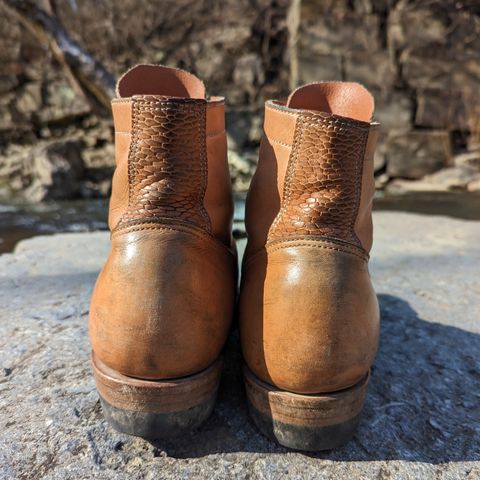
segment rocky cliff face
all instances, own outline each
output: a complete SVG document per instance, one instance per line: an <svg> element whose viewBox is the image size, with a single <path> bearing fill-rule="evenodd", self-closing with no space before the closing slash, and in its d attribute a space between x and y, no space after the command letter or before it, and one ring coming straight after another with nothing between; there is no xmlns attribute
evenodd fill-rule
<svg viewBox="0 0 480 480"><path fill-rule="evenodd" d="M266 98L283 98L292 87L305 82L336 79L358 81L372 89L377 101L377 117L384 127L376 159L379 186L395 178L418 179L446 167L453 167L451 175L460 170L464 180L460 188L478 185L480 114L478 87L480 80L480 7L476 1L347 0L167 0L160 2L141 0L68 0L44 0L68 34L96 58L115 76L136 63L162 63L189 69L204 79L210 94L226 95L229 107L227 115L232 173L236 190L245 190L255 164L256 150L261 135L262 105ZM34 201L50 198L105 196L109 190L109 180L114 163L110 119L95 115L90 104L63 68L57 64L48 45L38 41L13 12L0 2L2 42L0 53L0 192L4 197L19 193Z"/></svg>

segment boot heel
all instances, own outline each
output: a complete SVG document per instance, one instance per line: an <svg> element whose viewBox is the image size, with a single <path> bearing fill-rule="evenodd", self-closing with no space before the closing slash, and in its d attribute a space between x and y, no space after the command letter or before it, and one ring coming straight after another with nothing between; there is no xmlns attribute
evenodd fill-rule
<svg viewBox="0 0 480 480"><path fill-rule="evenodd" d="M219 357L210 367L197 374L177 379L163 380L159 381L138 379L125 376L105 365L92 353L92 367L105 418L115 429L121 432L150 439L165 438L178 436L201 425L211 414L216 398L220 379L222 362Z"/></svg>
<svg viewBox="0 0 480 480"><path fill-rule="evenodd" d="M359 420L364 401L366 389L369 378L369 373L357 384L347 389L335 392L315 395L307 395L297 394L281 390L258 379L246 366L244 373L249 412L255 424L264 435L284 446L294 449L309 451L328 450L339 446L348 441L354 433Z"/></svg>

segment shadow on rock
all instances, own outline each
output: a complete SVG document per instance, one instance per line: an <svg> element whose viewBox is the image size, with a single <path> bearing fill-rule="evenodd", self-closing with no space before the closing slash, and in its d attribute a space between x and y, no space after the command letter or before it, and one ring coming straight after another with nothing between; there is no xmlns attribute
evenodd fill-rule
<svg viewBox="0 0 480 480"><path fill-rule="evenodd" d="M402 460L439 464L454 461L471 461L480 459L480 415L479 411L480 395L480 335L464 331L458 328L422 320L407 302L391 295L379 295L382 315L382 330L381 343L374 367L362 421L354 439L340 449L308 455L318 458L343 461ZM212 416L200 430L175 441L153 443L155 448L177 458L199 457L214 453L244 452L285 453L286 449L271 442L256 431L248 416L241 374L242 363L237 330L230 337L225 356L225 368L216 409Z"/></svg>

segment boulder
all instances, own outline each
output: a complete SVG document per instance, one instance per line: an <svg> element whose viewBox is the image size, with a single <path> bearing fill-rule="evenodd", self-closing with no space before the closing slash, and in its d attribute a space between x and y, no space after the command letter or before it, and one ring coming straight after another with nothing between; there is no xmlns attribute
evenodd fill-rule
<svg viewBox="0 0 480 480"><path fill-rule="evenodd" d="M226 96L228 109L229 147L239 156L256 151L261 137L263 103L266 98L285 98L291 87L310 82L334 80L358 81L371 90L376 100L376 115L381 124L383 133L375 159L375 169L383 179L393 177L418 178L452 163L443 148L456 154L475 145L478 135L480 67L480 11L474 1L415 2L404 0L319 1L315 0L256 0L231 0L217 2L182 0L164 0L161 7L145 0L103 0L52 2L53 11L67 32L116 76L135 63L161 63L190 70L204 80L209 94ZM0 156L18 172L18 151L11 161L6 153L16 143L19 150L35 150L46 142L73 139L83 141L85 167L80 189L72 187L71 194L90 195L108 190L106 180L97 169L111 166L88 165L102 163L104 144L111 141L111 136L88 124L92 119L91 107L52 56L48 48L26 29L8 9L4 9L0 22L2 45L0 55ZM12 186L19 190L31 186L31 174L13 175ZM233 182L244 190L248 176L243 173Z"/></svg>
<svg viewBox="0 0 480 480"><path fill-rule="evenodd" d="M396 69L386 50L382 48L379 35L371 33L380 31L380 16L351 10L340 3L335 5L320 4L312 0L301 2L298 30L295 32L297 39L294 56L298 59L292 66L295 71L292 74L299 84L315 81L336 80L358 81L370 88L379 88L387 89L394 84L396 77ZM323 8L324 14L319 15Z"/></svg>
<svg viewBox="0 0 480 480"><path fill-rule="evenodd" d="M342 57L335 55L326 55L313 53L307 48L303 48L298 54L298 72L297 77L299 85L307 83L332 80L337 81L342 79Z"/></svg>
<svg viewBox="0 0 480 480"><path fill-rule="evenodd" d="M381 132L385 133L391 130L409 130L412 125L412 119L414 106L413 95L411 92L400 90L386 90L376 89L372 91L375 101L375 117L381 125Z"/></svg>
<svg viewBox="0 0 480 480"><path fill-rule="evenodd" d="M480 171L480 148L474 150L463 152L454 156L454 164L457 166L461 166L466 165L475 167Z"/></svg>
<svg viewBox="0 0 480 480"><path fill-rule="evenodd" d="M233 74L233 79L235 84L246 93L246 102L250 103L257 97L261 86L265 81L265 74L262 63L261 57L255 53L247 53L249 54L242 55L236 62Z"/></svg>
<svg viewBox="0 0 480 480"><path fill-rule="evenodd" d="M27 200L33 202L38 202L43 200L73 198L79 195L81 181L85 171L82 155L83 143L78 140L43 142L33 147L18 147L9 149L0 170L0 178L6 179L11 191L19 193Z"/></svg>
<svg viewBox="0 0 480 480"><path fill-rule="evenodd" d="M414 6L409 0L400 0L388 16L387 37L390 52L397 57L401 67L403 80L410 86L417 88L457 89L462 91L468 86L476 87L480 78L480 40L478 34L478 9L475 9L474 2L459 4L455 2L422 2Z"/></svg>
<svg viewBox="0 0 480 480"><path fill-rule="evenodd" d="M479 179L473 181L470 183L469 183L467 188L469 192L476 193L480 193L480 178L477 178Z"/></svg>
<svg viewBox="0 0 480 480"><path fill-rule="evenodd" d="M90 111L90 106L83 94L73 90L71 85L62 77L53 76L46 84L45 87L44 104L42 109L38 113L38 121L44 124L72 122L76 117L87 115Z"/></svg>
<svg viewBox="0 0 480 480"><path fill-rule="evenodd" d="M33 152L32 173L32 181L25 191L25 197L29 200L35 202L50 199L59 199L74 198L79 196L80 188L80 182L82 178L84 170L84 166L81 153L82 149L82 143L78 141L73 140L64 142L53 142Z"/></svg>
<svg viewBox="0 0 480 480"><path fill-rule="evenodd" d="M405 52L402 56L402 74L405 81L410 87L421 89L432 88L445 90L443 91L458 90L463 91L467 88L475 89L480 79L480 56L478 52L459 52L456 50L445 50L441 44L436 44Z"/></svg>
<svg viewBox="0 0 480 480"><path fill-rule="evenodd" d="M460 191L472 191L476 190L476 186L480 179L480 171L474 167L468 166L456 166L443 169L437 172L426 176L422 179L418 180L409 180L397 179L392 181L388 186L388 192L393 193L418 192L437 192Z"/></svg>
<svg viewBox="0 0 480 480"><path fill-rule="evenodd" d="M430 6L426 4L413 7L409 4L408 0L399 0L388 16L387 29L387 35L389 46L394 52L402 52L407 49L415 50L422 47L427 44L435 44L433 43L445 44L448 31L448 26L447 24L448 16L447 12L439 12L432 3Z"/></svg>
<svg viewBox="0 0 480 480"><path fill-rule="evenodd" d="M386 147L387 174L392 178L398 177L410 179L419 179L426 175L451 165L451 146L449 134L444 131L436 131L418 130L420 131L398 132L391 132L388 137Z"/></svg>
<svg viewBox="0 0 480 480"><path fill-rule="evenodd" d="M473 113L471 105L478 109L477 105L474 101L465 91L457 90L447 90L427 88L417 90L417 106L415 118L415 125L422 127L437 128L443 128L451 130L469 130L470 113Z"/></svg>
<svg viewBox="0 0 480 480"><path fill-rule="evenodd" d="M237 108L233 109L228 109L226 113L226 123L228 148L240 152L245 148L259 143L263 130L263 118L262 112L253 111L250 109L242 109Z"/></svg>
<svg viewBox="0 0 480 480"><path fill-rule="evenodd" d="M233 187L236 192L244 192L248 191L253 171L254 171L258 156L258 152L254 150L245 151L240 154L237 150L229 150L228 155L230 175Z"/></svg>
<svg viewBox="0 0 480 480"><path fill-rule="evenodd" d="M40 82L28 82L19 89L18 89L15 101L15 108L18 113L27 120L32 120L32 115L40 112L42 105L42 95Z"/></svg>
<svg viewBox="0 0 480 480"><path fill-rule="evenodd" d="M343 66L344 70L344 80L358 82L366 86L371 89L382 89L390 92L395 83L397 74L395 65L391 60L387 51L383 50L365 50L363 51L353 52L345 57Z"/></svg>
<svg viewBox="0 0 480 480"><path fill-rule="evenodd" d="M303 0L301 4L299 29L298 34L299 50L308 45L312 53L327 55L331 54L348 56L356 52L373 52L382 50L379 37L371 33L379 31L380 19L378 15L360 14L352 11L348 8L343 8L339 5L327 5L334 2L319 2L315 0Z"/></svg>

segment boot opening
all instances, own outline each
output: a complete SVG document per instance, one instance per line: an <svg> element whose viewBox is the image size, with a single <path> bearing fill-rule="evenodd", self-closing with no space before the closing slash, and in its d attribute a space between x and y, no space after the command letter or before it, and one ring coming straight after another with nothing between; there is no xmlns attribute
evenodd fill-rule
<svg viewBox="0 0 480 480"><path fill-rule="evenodd" d="M117 97L122 98L131 97L135 95L154 95L170 97L205 99L205 88L203 82L194 75L183 70L159 65L154 65L142 64L134 67L126 72L120 79L117 84Z"/></svg>
<svg viewBox="0 0 480 480"><path fill-rule="evenodd" d="M291 108L325 112L361 121L370 122L372 119L374 108L374 100L371 94L362 85L352 82L326 82L308 84L298 88L289 97L287 103L287 107Z"/></svg>

